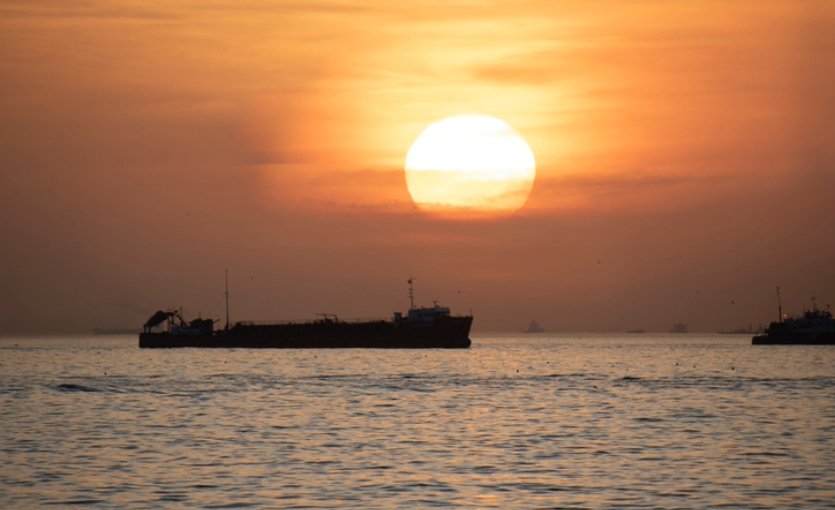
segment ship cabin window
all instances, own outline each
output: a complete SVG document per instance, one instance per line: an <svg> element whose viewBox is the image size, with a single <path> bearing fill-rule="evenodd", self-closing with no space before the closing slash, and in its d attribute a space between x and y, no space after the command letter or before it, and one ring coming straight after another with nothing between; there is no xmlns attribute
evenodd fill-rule
<svg viewBox="0 0 835 510"><path fill-rule="evenodd" d="M431 308L420 308L409 310L408 320L412 322L434 322L437 318L451 315L450 314L450 309L446 307L435 306Z"/></svg>

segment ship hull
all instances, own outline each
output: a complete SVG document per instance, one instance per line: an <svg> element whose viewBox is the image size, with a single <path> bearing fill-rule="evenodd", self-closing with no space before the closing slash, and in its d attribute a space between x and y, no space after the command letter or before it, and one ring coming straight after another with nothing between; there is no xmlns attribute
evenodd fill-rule
<svg viewBox="0 0 835 510"><path fill-rule="evenodd" d="M397 348L401 349L430 348L468 348L471 344L469 333L473 317L443 317L432 323L426 324L397 323L388 321L350 322L324 321L270 325L238 324L227 330L201 335L177 335L166 332L158 333L140 333L139 348L362 348Z"/></svg>
<svg viewBox="0 0 835 510"><path fill-rule="evenodd" d="M835 345L835 334L819 334L812 336L786 335L760 335L752 337L752 345Z"/></svg>

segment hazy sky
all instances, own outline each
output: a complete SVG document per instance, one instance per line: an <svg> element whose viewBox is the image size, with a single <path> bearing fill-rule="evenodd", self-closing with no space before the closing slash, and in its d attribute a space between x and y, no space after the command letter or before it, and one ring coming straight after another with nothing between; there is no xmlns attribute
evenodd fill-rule
<svg viewBox="0 0 835 510"><path fill-rule="evenodd" d="M405 279L415 274L417 302L430 305L434 298L460 312L473 311L476 330L518 330L534 318L550 331L665 330L679 320L702 332L753 325L776 317L774 287L782 286L785 310L799 312L814 292L823 306L835 300L835 4L829 1L476 1L365 2L195 1L169 2L6 0L0 14L0 332L86 331L93 326L138 326L156 309L182 305L187 313L222 317L224 268L229 267L233 319L297 319L328 311L344 317L381 317L408 306ZM460 113L481 113L504 119L526 138L537 158L537 178L525 209L503 219L442 219L417 211L406 188L402 165L410 145L429 122Z"/></svg>

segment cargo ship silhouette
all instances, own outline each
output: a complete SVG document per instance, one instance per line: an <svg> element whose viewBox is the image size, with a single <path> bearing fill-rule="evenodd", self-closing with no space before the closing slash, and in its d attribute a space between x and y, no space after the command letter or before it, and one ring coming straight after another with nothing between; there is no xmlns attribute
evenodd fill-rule
<svg viewBox="0 0 835 510"><path fill-rule="evenodd" d="M780 288L777 286L778 314L778 321L772 322L762 335L752 337L752 345L835 345L835 322L828 306L826 310L818 309L815 296L812 300L812 310L807 310L800 316L783 316L782 305L780 297Z"/></svg>
<svg viewBox="0 0 835 510"><path fill-rule="evenodd" d="M468 348L471 344L469 334L473 319L472 315L460 316L451 315L449 308L435 304L431 307L414 307L413 278L408 279L410 307L406 315L396 311L391 320L342 320L332 314L320 314L316 320L304 322L279 322L273 323L237 322L230 326L228 316L228 281L227 277L226 296L226 326L222 329L214 330L215 320L200 318L187 321L179 311L157 311L145 323L139 337L139 348L181 348L186 347L211 348Z"/></svg>

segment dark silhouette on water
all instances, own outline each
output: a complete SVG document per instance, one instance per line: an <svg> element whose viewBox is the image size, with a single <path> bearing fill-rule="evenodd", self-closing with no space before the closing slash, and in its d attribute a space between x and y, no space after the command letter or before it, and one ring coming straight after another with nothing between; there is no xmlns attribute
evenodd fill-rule
<svg viewBox="0 0 835 510"><path fill-rule="evenodd" d="M674 324L669 333L682 334L688 333L688 329L687 325L681 322L677 322L679 323Z"/></svg>
<svg viewBox="0 0 835 510"><path fill-rule="evenodd" d="M534 320L530 322L530 323L526 329L521 332L526 333L540 333L544 332L544 330L540 325L539 323Z"/></svg>
<svg viewBox="0 0 835 510"><path fill-rule="evenodd" d="M452 316L449 308L440 306L436 303L431 307L415 307L411 277L409 283L410 308L406 316L396 311L392 320L346 321L339 319L336 315L324 314L317 320L306 322L265 323L237 322L229 328L228 324L224 329L215 331L213 320L199 318L187 322L179 311L158 311L149 318L139 336L139 348L172 348L189 347L212 348L468 348L472 344L468 336L473 319L472 315L462 316ZM156 330L165 323L163 330Z"/></svg>
<svg viewBox="0 0 835 510"><path fill-rule="evenodd" d="M762 335L752 337L752 345L835 345L835 322L827 304L827 310L818 309L815 296L812 300L812 309L804 312L802 316L783 316L779 287L777 287L778 307L778 321L772 322Z"/></svg>

